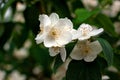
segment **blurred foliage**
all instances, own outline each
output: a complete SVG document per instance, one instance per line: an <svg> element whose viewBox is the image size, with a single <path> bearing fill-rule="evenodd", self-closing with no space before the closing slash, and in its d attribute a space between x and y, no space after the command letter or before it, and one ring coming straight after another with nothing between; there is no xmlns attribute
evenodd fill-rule
<svg viewBox="0 0 120 80"><path fill-rule="evenodd" d="M114 22L120 22L120 11L115 17L111 17L102 13L102 10L106 7L104 6L110 5L115 1L113 0L97 0L99 1L99 5L94 8L95 9L89 10L87 9L82 2L82 0L0 0L0 70L4 70L5 71L7 75L6 76L14 70L18 70L19 71L27 76L26 80L30 80L31 77L36 79L37 80L52 80L51 77L52 73L55 72L58 67L62 64L62 62L59 55L54 59L49 56L48 48L47 50L42 44L38 45L35 42L35 38L36 36L39 32L39 25L40 23L38 19L40 13L41 14L48 14L48 15L53 12L56 12L61 17L67 17L72 20L75 29L76 28L77 29L81 23L86 23L99 27L103 27L105 31L104 32L100 37L106 39L110 44L110 45L106 43L101 43L103 47L109 46L111 45L113 47L114 55L112 67L113 65L116 70L117 68L117 72L112 71L108 70L108 69L107 61L111 65L111 57L113 57L113 54L109 56L108 56L111 51L112 50L106 48L103 52L107 53L107 49L109 53L104 55L109 57L104 58L100 55L95 61L91 63L87 63L83 61L72 61L69 66L65 80L70 80L101 80L101 72L103 76L104 75L108 75L110 78L110 80L120 80L120 44L118 46L118 41L120 42L120 34L119 34L115 31ZM15 55L15 49L20 49L24 47L27 51L29 56L23 59L18 59ZM33 68L36 66L41 66L42 68L42 76L39 72L36 76L33 72ZM66 46L67 51L67 55L70 55L69 54L72 49L75 43L71 43ZM56 60L54 66L53 70L52 71L51 64L52 66L54 60ZM26 8L20 9L19 9L22 4ZM30 46L25 47L26 42L28 45ZM27 41L28 41L30 42L28 44ZM103 39L99 39L97 40L101 40ZM7 80L7 76L5 79Z"/></svg>

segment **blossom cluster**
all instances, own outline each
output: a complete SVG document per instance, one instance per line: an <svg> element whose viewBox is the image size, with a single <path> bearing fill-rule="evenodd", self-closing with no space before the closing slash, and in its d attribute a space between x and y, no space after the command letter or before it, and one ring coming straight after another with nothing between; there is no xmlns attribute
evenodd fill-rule
<svg viewBox="0 0 120 80"><path fill-rule="evenodd" d="M65 46L66 45L71 42L75 40L78 40L77 44L75 46L72 51L70 55L71 58L76 60L80 60L84 59L86 62L90 62L93 61L102 50L102 48L99 42L97 41L90 42L89 38L90 39L93 36L95 36L103 32L103 28L98 29L89 25L90 24L84 24L86 23L81 24L77 30L73 28L73 24L71 20L67 18L59 18L58 14L54 13L51 13L53 14L49 14L51 15L49 16L45 14L43 14L39 16L40 26L40 33L38 34L37 35L35 39L37 44L43 43L45 47L49 48L49 52L50 56L55 56L59 54L61 55L61 58L64 62L66 59L66 54L67 56Z"/></svg>

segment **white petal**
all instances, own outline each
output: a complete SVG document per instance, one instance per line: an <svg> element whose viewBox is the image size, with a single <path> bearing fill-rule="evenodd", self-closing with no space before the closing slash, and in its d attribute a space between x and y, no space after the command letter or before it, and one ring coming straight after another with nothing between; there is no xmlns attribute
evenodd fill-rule
<svg viewBox="0 0 120 80"><path fill-rule="evenodd" d="M80 36L77 30L73 29L71 30L72 36L72 40L78 39L79 35Z"/></svg>
<svg viewBox="0 0 120 80"><path fill-rule="evenodd" d="M81 60L85 57L84 56L81 51L81 48L77 46L79 46L80 45L78 41L77 43L73 49L70 55L71 58L77 60Z"/></svg>
<svg viewBox="0 0 120 80"><path fill-rule="evenodd" d="M47 36L46 36L44 40L44 43L45 47L54 47L58 45L56 44L55 39L51 38L53 37Z"/></svg>
<svg viewBox="0 0 120 80"><path fill-rule="evenodd" d="M58 23L54 26L57 27L59 27L63 30L69 31L73 29L73 25L71 21L69 19L65 18L66 19L59 19Z"/></svg>
<svg viewBox="0 0 120 80"><path fill-rule="evenodd" d="M72 34L69 32L67 31L65 32L66 31L62 32L57 40L56 40L59 45L63 46L69 43L72 39Z"/></svg>
<svg viewBox="0 0 120 80"><path fill-rule="evenodd" d="M54 25L58 22L59 18L58 14L54 13L53 12L50 16L51 24Z"/></svg>
<svg viewBox="0 0 120 80"><path fill-rule="evenodd" d="M84 59L86 62L91 62L97 57L97 53L98 55L102 50L102 48L99 42L97 41L95 41L93 42L88 45L90 48L91 49L90 52Z"/></svg>
<svg viewBox="0 0 120 80"><path fill-rule="evenodd" d="M62 61L65 62L66 58L66 51L65 47L61 47L60 49L60 53Z"/></svg>
<svg viewBox="0 0 120 80"><path fill-rule="evenodd" d="M92 27L88 24L83 23L83 24L80 25L78 29L78 30L82 30L80 29L85 28L91 31L92 29Z"/></svg>
<svg viewBox="0 0 120 80"><path fill-rule="evenodd" d="M103 32L105 30L102 28L98 29L96 29L90 32L89 35L91 36L95 36Z"/></svg>
<svg viewBox="0 0 120 80"><path fill-rule="evenodd" d="M38 34L35 39L37 44L42 43L44 39L44 35L42 34Z"/></svg>
<svg viewBox="0 0 120 80"><path fill-rule="evenodd" d="M56 56L58 53L59 55L60 49L55 47L51 47L50 46L49 51L50 56Z"/></svg>
<svg viewBox="0 0 120 80"><path fill-rule="evenodd" d="M79 38L77 39L82 40L86 40L90 38L90 36L88 35L84 36L79 36Z"/></svg>
<svg viewBox="0 0 120 80"><path fill-rule="evenodd" d="M89 45L91 49L92 53L91 51L91 54L99 54L102 50L102 48L99 42L100 41L95 41L91 43L89 44L91 45Z"/></svg>
<svg viewBox="0 0 120 80"><path fill-rule="evenodd" d="M50 25L51 23L50 19L47 15L43 14L39 16L40 25L45 27L46 26Z"/></svg>
<svg viewBox="0 0 120 80"><path fill-rule="evenodd" d="M84 56L84 60L87 62L91 62L95 60L94 59L98 56L96 55L90 55L85 57Z"/></svg>

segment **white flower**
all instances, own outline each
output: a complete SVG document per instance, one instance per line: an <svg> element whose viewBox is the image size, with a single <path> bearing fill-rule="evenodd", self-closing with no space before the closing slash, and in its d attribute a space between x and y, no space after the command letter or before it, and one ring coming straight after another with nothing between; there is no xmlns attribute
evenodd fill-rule
<svg viewBox="0 0 120 80"><path fill-rule="evenodd" d="M0 80L4 80L6 74L5 71L0 70Z"/></svg>
<svg viewBox="0 0 120 80"><path fill-rule="evenodd" d="M71 53L70 55L72 59L78 60L82 60L83 59L87 62L92 62L102 50L102 48L99 42L97 41L92 42L86 41L78 41Z"/></svg>
<svg viewBox="0 0 120 80"><path fill-rule="evenodd" d="M13 55L15 55L13 56L20 60L27 58L29 55L28 50L26 48L22 47L23 48L17 49L15 47L14 51Z"/></svg>
<svg viewBox="0 0 120 80"><path fill-rule="evenodd" d="M17 71L13 71L8 77L8 80L26 80L26 76L21 74L19 74L21 73Z"/></svg>
<svg viewBox="0 0 120 80"><path fill-rule="evenodd" d="M109 80L110 78L110 77L106 75L102 75L102 80Z"/></svg>
<svg viewBox="0 0 120 80"><path fill-rule="evenodd" d="M55 56L60 53L61 58L63 62L65 61L66 57L66 51L65 47L53 47L49 48L50 57L51 56Z"/></svg>
<svg viewBox="0 0 120 80"><path fill-rule="evenodd" d="M86 40L90 38L91 36L95 36L103 32L103 28L98 29L94 29L93 27L88 24L83 24L85 23L81 24L79 28L78 29L78 33L75 35L77 35L79 40Z"/></svg>
<svg viewBox="0 0 120 80"><path fill-rule="evenodd" d="M89 10L91 10L95 8L95 6L96 8L98 4L98 0L82 0L82 2L86 9L87 8Z"/></svg>
<svg viewBox="0 0 120 80"><path fill-rule="evenodd" d="M47 47L60 47L65 45L71 41L72 39L72 35L71 31L73 27L73 26L72 22L68 19L67 18L63 18L59 19L59 17L56 13L52 13L48 18L48 16L43 14L42 16L41 14L39 18L40 22L40 28L41 32L39 33L35 39L38 44L43 42L46 48Z"/></svg>
<svg viewBox="0 0 120 80"><path fill-rule="evenodd" d="M43 72L43 68L40 66L35 66L32 71L34 71L32 72L36 75L38 75Z"/></svg>

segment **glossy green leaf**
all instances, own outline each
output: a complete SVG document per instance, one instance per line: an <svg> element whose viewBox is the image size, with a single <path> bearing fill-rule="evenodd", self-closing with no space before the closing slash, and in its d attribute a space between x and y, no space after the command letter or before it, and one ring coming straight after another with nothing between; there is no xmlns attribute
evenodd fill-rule
<svg viewBox="0 0 120 80"><path fill-rule="evenodd" d="M105 40L101 38L97 38L101 45L103 50L104 56L108 64L108 65L112 65L113 61L113 50L110 44Z"/></svg>
<svg viewBox="0 0 120 80"><path fill-rule="evenodd" d="M76 17L73 21L77 24L80 24L81 23L92 16L98 13L99 11L99 9L96 9L92 11L89 11L85 9L77 9L75 12Z"/></svg>
<svg viewBox="0 0 120 80"><path fill-rule="evenodd" d="M6 11L15 1L16 0L8 0L3 7L1 11L3 11L1 13L2 17L3 17Z"/></svg>
<svg viewBox="0 0 120 80"><path fill-rule="evenodd" d="M113 36L116 37L117 35L115 31L114 26L112 22L108 17L103 14L98 14L96 17L95 22L96 20L96 23L100 26L98 27L103 27L104 29L108 34Z"/></svg>
<svg viewBox="0 0 120 80"><path fill-rule="evenodd" d="M13 29L15 25L13 22L7 22L2 24L4 28L4 32L3 32L1 37L0 35L0 48L2 49L4 45L6 42L7 41L8 41L11 36Z"/></svg>
<svg viewBox="0 0 120 80"><path fill-rule="evenodd" d="M93 62L87 62L89 63L82 61L71 61L68 68L66 75L66 80L101 80L101 76L99 64L95 61Z"/></svg>

